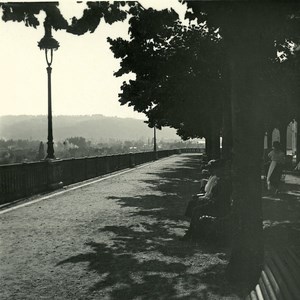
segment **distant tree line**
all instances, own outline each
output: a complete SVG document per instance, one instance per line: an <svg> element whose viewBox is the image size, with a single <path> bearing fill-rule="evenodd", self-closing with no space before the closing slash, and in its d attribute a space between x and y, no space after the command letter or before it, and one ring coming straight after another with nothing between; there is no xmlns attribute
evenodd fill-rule
<svg viewBox="0 0 300 300"><path fill-rule="evenodd" d="M57 158L61 159L74 157L75 158L90 156L101 156L134 152L153 151L153 140L149 138L147 142L141 139L139 140L130 140L124 141L112 139L106 142L92 142L83 137L70 137L63 141L59 141L54 145ZM16 140L10 139L8 140L0 139L0 164L7 164L39 161L45 159L46 153L45 155L47 144L40 141L36 140ZM200 145L192 141L172 141L158 140L157 142L158 150L165 150L179 148L199 147Z"/></svg>
<svg viewBox="0 0 300 300"><path fill-rule="evenodd" d="M16 140L10 139L8 140L0 139L0 163L3 164L18 163L28 161L34 161L38 160L39 149L40 141L34 140L20 140L22 139Z"/></svg>

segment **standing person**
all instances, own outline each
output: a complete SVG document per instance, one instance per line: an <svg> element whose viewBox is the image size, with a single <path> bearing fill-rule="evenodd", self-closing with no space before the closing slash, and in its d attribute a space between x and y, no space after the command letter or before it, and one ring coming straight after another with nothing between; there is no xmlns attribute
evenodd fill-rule
<svg viewBox="0 0 300 300"><path fill-rule="evenodd" d="M274 141L273 144L272 150L268 155L271 161L268 171L267 178L267 182L268 190L276 189L275 190L275 194L278 193L278 190L282 173L284 163L285 159L285 155L283 151L282 152L280 144L278 141Z"/></svg>

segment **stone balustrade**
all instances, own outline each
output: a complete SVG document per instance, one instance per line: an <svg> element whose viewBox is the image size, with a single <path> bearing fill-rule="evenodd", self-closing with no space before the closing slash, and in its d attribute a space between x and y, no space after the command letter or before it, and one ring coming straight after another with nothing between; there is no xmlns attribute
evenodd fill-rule
<svg viewBox="0 0 300 300"><path fill-rule="evenodd" d="M0 166L0 205L11 202L15 200L50 191L61 187L64 185L68 185L86 180L99 176L138 165L175 154L186 153L201 152L200 148L184 148L186 149L163 150L155 152L144 152L121 154L104 156L77 158L48 160L37 162L3 165Z"/></svg>

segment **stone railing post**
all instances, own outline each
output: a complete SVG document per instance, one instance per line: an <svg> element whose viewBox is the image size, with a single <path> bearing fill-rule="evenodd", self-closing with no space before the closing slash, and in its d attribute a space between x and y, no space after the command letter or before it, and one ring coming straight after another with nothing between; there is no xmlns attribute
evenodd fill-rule
<svg viewBox="0 0 300 300"><path fill-rule="evenodd" d="M22 189L21 187L22 192L22 196L24 197L29 196L29 182L28 184L29 172L28 164L27 162L23 162L21 166L22 178Z"/></svg>
<svg viewBox="0 0 300 300"><path fill-rule="evenodd" d="M48 182L48 189L53 190L64 187L63 186L62 177L62 168L59 160L53 160L49 159L48 161L47 159L48 166L47 164Z"/></svg>
<svg viewBox="0 0 300 300"><path fill-rule="evenodd" d="M130 168L134 168L136 164L135 163L135 154L133 153L129 153L129 166Z"/></svg>

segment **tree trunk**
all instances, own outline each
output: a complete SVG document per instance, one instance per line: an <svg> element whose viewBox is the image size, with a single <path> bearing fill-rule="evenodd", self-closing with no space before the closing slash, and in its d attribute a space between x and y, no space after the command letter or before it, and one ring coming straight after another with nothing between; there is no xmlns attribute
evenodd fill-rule
<svg viewBox="0 0 300 300"><path fill-rule="evenodd" d="M230 42L227 46L230 63L231 93L233 148L232 175L233 183L232 199L233 203L233 232L232 251L227 271L229 277L232 281L254 286L258 281L262 268L264 254L262 232L261 171L263 151L264 131L263 121L264 117L262 106L263 85L260 81L263 64L261 58L261 46L262 37L253 27L254 14L241 10L235 12L229 38Z"/></svg>
<svg viewBox="0 0 300 300"><path fill-rule="evenodd" d="M218 120L215 119L211 119L209 123L209 129L207 137L208 145L209 145L208 148L209 153L208 156L209 159L219 159L220 157L221 152L220 145L220 128Z"/></svg>
<svg viewBox="0 0 300 300"><path fill-rule="evenodd" d="M209 161L211 159L212 155L212 138L209 134L205 139L205 153Z"/></svg>
<svg viewBox="0 0 300 300"><path fill-rule="evenodd" d="M228 269L230 278L236 281L240 281L254 283L259 277L262 265L263 253L262 228L261 187L261 170L263 150L263 142L264 134L263 125L263 114L260 113L260 102L256 93L258 86L253 75L257 72L254 62L250 62L246 59L239 59L235 56L232 62L231 76L232 80L232 109L233 131L233 162L232 166L233 180L233 212L235 225L234 226L233 247L230 262Z"/></svg>
<svg viewBox="0 0 300 300"><path fill-rule="evenodd" d="M212 151L212 159L220 159L221 154L220 147L220 136L215 136L213 140Z"/></svg>
<svg viewBox="0 0 300 300"><path fill-rule="evenodd" d="M214 124L212 124L212 159L219 159L220 157L220 131L216 123Z"/></svg>
<svg viewBox="0 0 300 300"><path fill-rule="evenodd" d="M220 140L220 135L219 133L215 136L213 144L213 158L216 159L220 159L221 155L221 150L220 145L221 147Z"/></svg>
<svg viewBox="0 0 300 300"><path fill-rule="evenodd" d="M222 158L226 160L231 160L232 156L232 124L231 111L231 107L230 98L228 97L225 102L224 105L223 110L223 114L222 143Z"/></svg>

